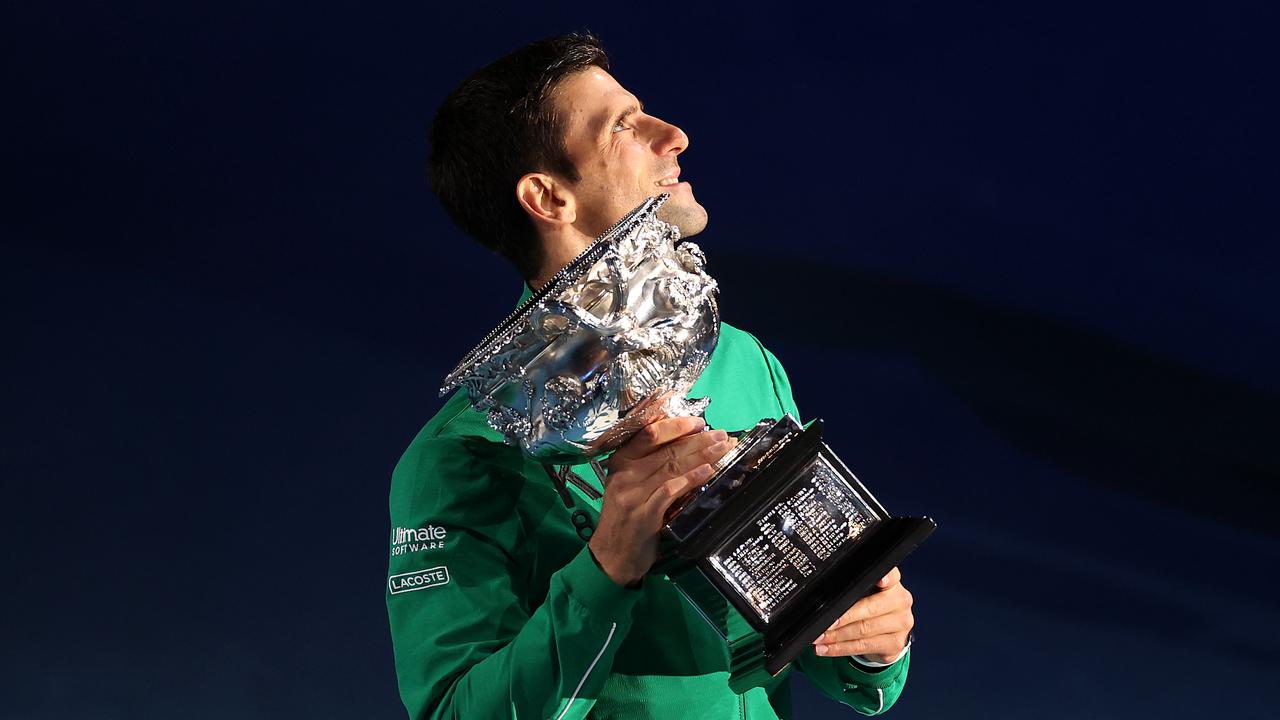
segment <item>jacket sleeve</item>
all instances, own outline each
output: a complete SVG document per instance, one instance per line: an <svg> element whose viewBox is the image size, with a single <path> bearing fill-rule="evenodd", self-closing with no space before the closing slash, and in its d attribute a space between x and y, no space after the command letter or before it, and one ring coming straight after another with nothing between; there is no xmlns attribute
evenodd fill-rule
<svg viewBox="0 0 1280 720"><path fill-rule="evenodd" d="M876 670L865 669L856 665L848 658L819 657L808 648L796 661L797 667L810 681L824 695L853 708L862 714L875 715L888 710L900 696L906 681L910 660L910 649L892 665ZM761 345L780 406L798 419L801 417L794 401L788 377L777 358Z"/></svg>
<svg viewBox="0 0 1280 720"><path fill-rule="evenodd" d="M529 559L533 556L510 483L522 483L524 479L470 449L464 439L418 439L394 470L390 498L392 538L386 598L400 692L411 719L442 718L528 718L575 719L585 717L609 674L615 653L629 628L632 608L640 592L616 585L600 570L586 547L552 575L543 600L531 606ZM496 492L498 481L505 481L507 492Z"/></svg>

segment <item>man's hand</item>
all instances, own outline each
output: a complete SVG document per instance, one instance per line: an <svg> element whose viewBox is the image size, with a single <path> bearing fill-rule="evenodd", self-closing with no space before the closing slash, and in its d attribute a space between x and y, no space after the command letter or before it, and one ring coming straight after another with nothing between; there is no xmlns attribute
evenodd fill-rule
<svg viewBox="0 0 1280 720"><path fill-rule="evenodd" d="M877 583L877 590L857 602L846 612L822 635L814 641L815 651L819 656L863 656L875 662L894 662L902 654L914 624L914 618L911 609L913 601L912 595L901 583L901 573L895 568Z"/></svg>
<svg viewBox="0 0 1280 720"><path fill-rule="evenodd" d="M712 464L720 459L734 444L723 430L702 431L706 422L696 417L661 418L648 425L617 450L607 461L607 481L599 520L589 542L590 550L600 566L613 581L621 585L632 585L640 580L657 559L658 537L667 508L687 490L708 480L713 474Z"/></svg>

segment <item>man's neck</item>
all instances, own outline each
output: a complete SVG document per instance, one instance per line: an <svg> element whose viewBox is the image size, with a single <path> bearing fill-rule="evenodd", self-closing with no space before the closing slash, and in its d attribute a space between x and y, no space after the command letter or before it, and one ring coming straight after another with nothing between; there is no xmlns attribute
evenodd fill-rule
<svg viewBox="0 0 1280 720"><path fill-rule="evenodd" d="M574 231L554 236L543 236L543 254L541 266L535 276L528 279L529 286L536 291L541 289L562 268L570 262L589 246L593 239L578 232Z"/></svg>

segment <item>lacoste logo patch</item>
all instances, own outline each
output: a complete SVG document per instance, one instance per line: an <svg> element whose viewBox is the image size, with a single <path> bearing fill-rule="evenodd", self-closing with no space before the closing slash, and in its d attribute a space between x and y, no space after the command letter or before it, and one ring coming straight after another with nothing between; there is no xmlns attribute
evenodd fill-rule
<svg viewBox="0 0 1280 720"><path fill-rule="evenodd" d="M446 566L440 566L423 570L389 576L388 588L391 595L436 587L446 584L451 580Z"/></svg>

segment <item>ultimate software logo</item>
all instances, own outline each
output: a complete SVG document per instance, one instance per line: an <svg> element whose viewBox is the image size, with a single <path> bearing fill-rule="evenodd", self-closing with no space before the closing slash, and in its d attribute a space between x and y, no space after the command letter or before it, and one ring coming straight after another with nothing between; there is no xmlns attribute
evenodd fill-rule
<svg viewBox="0 0 1280 720"><path fill-rule="evenodd" d="M393 529L391 543L391 555L396 556L408 552L443 549L445 545L446 533L445 528L432 525L420 528L411 528L397 527Z"/></svg>

